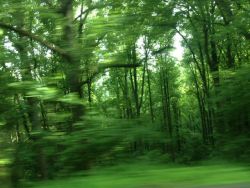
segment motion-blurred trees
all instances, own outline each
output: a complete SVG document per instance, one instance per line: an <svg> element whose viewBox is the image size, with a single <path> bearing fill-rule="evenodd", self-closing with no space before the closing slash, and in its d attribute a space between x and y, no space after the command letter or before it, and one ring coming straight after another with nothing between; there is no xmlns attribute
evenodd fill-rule
<svg viewBox="0 0 250 188"><path fill-rule="evenodd" d="M9 136L5 143L10 143L15 147L13 163L13 179L26 178L40 178L45 179L72 171L87 169L97 163L109 162L127 157L147 156L148 153L162 154L164 161L188 162L201 159L217 152L226 152L228 156L245 159L249 156L249 150L245 147L249 142L249 43L249 2L244 0L237 1L221 0L181 0L157 1L145 0L131 1L119 0L93 1L75 0L49 1L45 0L27 1L8 0L0 3L3 8L0 14L0 86L0 129ZM181 61L172 56L176 36L180 36L185 50Z"/></svg>

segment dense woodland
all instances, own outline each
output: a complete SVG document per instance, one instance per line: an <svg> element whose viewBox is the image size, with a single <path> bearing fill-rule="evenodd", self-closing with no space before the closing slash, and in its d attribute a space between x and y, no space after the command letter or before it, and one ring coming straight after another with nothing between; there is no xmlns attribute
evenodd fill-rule
<svg viewBox="0 0 250 188"><path fill-rule="evenodd" d="M0 136L0 149L11 151L11 176L14 187L18 185L19 180L28 180L49 179L83 170L87 170L97 165L112 165L121 161L134 159L155 160L165 163L189 163L210 158L221 158L240 161L249 161L250 157L250 41L250 2L246 0L21 0L0 0ZM174 44L177 37L181 38L181 45L184 49L183 58L173 57Z"/></svg>

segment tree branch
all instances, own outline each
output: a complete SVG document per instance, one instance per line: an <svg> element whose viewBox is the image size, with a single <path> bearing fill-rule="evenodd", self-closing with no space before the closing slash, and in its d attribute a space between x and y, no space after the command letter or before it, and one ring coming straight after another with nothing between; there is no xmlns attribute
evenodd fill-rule
<svg viewBox="0 0 250 188"><path fill-rule="evenodd" d="M75 17L73 22L77 21L78 19L82 17L83 14L85 14L85 17L87 13L88 14L93 10L95 9L89 9L91 8L84 10L80 11L82 12L76 17Z"/></svg>
<svg viewBox="0 0 250 188"><path fill-rule="evenodd" d="M14 26L1 22L0 21L0 26L1 28L13 31L19 35L28 37L29 38L40 43L42 45L46 47L56 53L61 55L65 57L69 57L70 55L63 49L52 43L26 30L17 28Z"/></svg>
<svg viewBox="0 0 250 188"><path fill-rule="evenodd" d="M141 66L141 64L139 63L135 64L131 64L115 63L108 63L110 64L106 63L102 63L98 65L98 68L99 70L111 68L133 68Z"/></svg>
<svg viewBox="0 0 250 188"><path fill-rule="evenodd" d="M103 7L103 5L94 5L96 6L92 6L84 10L82 9L78 16L75 17L73 22L77 21L78 19L82 17L82 15L84 15L85 13L85 15L90 13L92 11L99 8Z"/></svg>
<svg viewBox="0 0 250 188"><path fill-rule="evenodd" d="M173 49L173 46L168 45L166 46L165 46L159 49L152 52L152 55L156 55L160 53L164 52L164 50L169 49Z"/></svg>
<svg viewBox="0 0 250 188"><path fill-rule="evenodd" d="M96 76L102 71L106 69L113 68L133 68L140 67L142 62L145 61L146 58L148 59L148 57L145 57L143 59L139 60L139 62L135 64L131 64L117 63L101 63L97 65L97 67L90 77L89 77L85 80L81 82L81 85L87 84L88 82L93 80L95 76ZM168 45L168 46L163 47L157 50L152 52L153 55L156 55L162 52L166 49L170 49L172 47Z"/></svg>
<svg viewBox="0 0 250 188"><path fill-rule="evenodd" d="M100 63L97 67L95 71L93 72L91 76L90 76L85 80L80 83L81 86L88 83L89 82L93 80L95 76L97 76L100 72L106 70L104 69L115 68L133 68L141 66L141 64L139 63L135 64L131 64L115 63L117 64L113 63Z"/></svg>

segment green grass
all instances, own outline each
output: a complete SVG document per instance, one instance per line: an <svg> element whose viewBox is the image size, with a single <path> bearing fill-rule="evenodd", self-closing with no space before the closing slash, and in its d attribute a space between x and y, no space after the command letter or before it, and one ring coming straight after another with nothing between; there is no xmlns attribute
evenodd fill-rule
<svg viewBox="0 0 250 188"><path fill-rule="evenodd" d="M9 182L10 184L9 179L9 174L8 170L6 166L6 164L7 166L10 162L11 161L5 158L1 158L1 155L0 157L0 187L3 188L8 188L10 187Z"/></svg>
<svg viewBox="0 0 250 188"><path fill-rule="evenodd" d="M0 149L0 178L6 176L7 175L6 166L9 165L11 161L10 160L10 159L3 155L3 153Z"/></svg>
<svg viewBox="0 0 250 188"><path fill-rule="evenodd" d="M7 158L3 158L1 159L0 157L0 166L2 166L10 164L11 160Z"/></svg>
<svg viewBox="0 0 250 188"><path fill-rule="evenodd" d="M104 169L95 169L90 171L87 176L80 176L63 179L44 182L36 184L35 188L108 188L128 188L151 187L162 187L181 188L204 185L218 185L222 184L245 183L250 183L250 170L248 167L240 165L225 164L215 165L210 165L187 167L178 167L163 165L130 164L126 164L118 166Z"/></svg>

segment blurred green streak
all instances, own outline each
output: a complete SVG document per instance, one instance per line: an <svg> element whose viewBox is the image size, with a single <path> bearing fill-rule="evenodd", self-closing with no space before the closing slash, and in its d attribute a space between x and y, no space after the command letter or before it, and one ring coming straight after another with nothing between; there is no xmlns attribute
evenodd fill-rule
<svg viewBox="0 0 250 188"><path fill-rule="evenodd" d="M198 186L217 185L244 183L249 183L250 187L250 170L247 166L229 164L211 165L185 167L175 166L138 164L126 164L104 169L95 169L90 171L84 175L81 176L77 176L65 179L55 180L39 183L34 183L33 187L36 188L107 188L126 188L149 187L158 187L181 188Z"/></svg>

